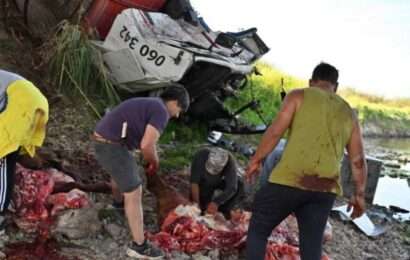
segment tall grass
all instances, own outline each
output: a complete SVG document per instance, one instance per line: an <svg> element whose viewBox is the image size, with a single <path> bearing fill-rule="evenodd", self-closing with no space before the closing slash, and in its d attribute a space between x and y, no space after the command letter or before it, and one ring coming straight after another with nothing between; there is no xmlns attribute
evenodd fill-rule
<svg viewBox="0 0 410 260"><path fill-rule="evenodd" d="M79 25L74 25L67 23L63 23L51 40L54 48L50 62L52 77L55 84L63 94L69 95L73 97L81 97L90 107L99 118L101 112L107 106L112 106L119 103L120 99L114 87L108 79L101 54L91 42L86 34L81 29Z"/></svg>
<svg viewBox="0 0 410 260"><path fill-rule="evenodd" d="M400 98L402 99L386 99L382 97L362 93L350 88L347 88L340 91L340 95L346 99L350 104L358 110L360 121L364 123L370 121L377 122L387 128L392 127L406 128L410 129L410 99Z"/></svg>

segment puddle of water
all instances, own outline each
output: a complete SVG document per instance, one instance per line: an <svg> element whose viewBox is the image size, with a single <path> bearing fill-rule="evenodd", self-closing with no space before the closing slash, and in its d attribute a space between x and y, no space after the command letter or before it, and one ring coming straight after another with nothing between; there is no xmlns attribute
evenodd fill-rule
<svg viewBox="0 0 410 260"><path fill-rule="evenodd" d="M386 176L385 177L379 178L377 187L373 202L374 204L387 207L391 206L395 206L410 211L410 188L408 183L406 179L393 178ZM396 215L397 218L401 218L403 220L410 220L410 213L401 214Z"/></svg>

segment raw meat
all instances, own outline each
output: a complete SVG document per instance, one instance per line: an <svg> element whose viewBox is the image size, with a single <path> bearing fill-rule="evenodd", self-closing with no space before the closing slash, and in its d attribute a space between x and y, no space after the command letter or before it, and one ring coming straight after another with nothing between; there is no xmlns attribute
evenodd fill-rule
<svg viewBox="0 0 410 260"><path fill-rule="evenodd" d="M56 182L60 183L65 181L72 182L73 180L62 173L54 169L44 170L30 170L17 164L16 175L16 183L12 200L15 212L15 216L14 220L18 227L28 232L42 232L41 229L42 226L48 227L51 223L51 218L60 210L68 208L81 208L89 205L89 200L87 196L84 192L75 189L67 193L59 193L51 195Z"/></svg>

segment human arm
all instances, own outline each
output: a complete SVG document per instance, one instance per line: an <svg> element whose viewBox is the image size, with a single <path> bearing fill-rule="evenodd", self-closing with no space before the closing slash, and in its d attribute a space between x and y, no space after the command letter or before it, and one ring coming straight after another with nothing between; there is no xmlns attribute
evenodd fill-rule
<svg viewBox="0 0 410 260"><path fill-rule="evenodd" d="M238 189L238 185L237 166L235 160L231 154L229 158L228 162L224 169L222 173L224 177L225 185L223 192L216 197L214 198L212 202L219 206L225 203L234 196Z"/></svg>
<svg viewBox="0 0 410 260"><path fill-rule="evenodd" d="M191 190L191 198L192 202L197 203L199 206L200 202L200 198L199 200L200 194L200 187L199 185L201 177L201 173L205 170L204 168L205 162L208 156L209 152L208 150L204 149L202 149L195 154L190 168L191 170L190 176Z"/></svg>
<svg viewBox="0 0 410 260"><path fill-rule="evenodd" d="M352 218L356 218L361 216L365 210L365 190L367 179L367 165L364 153L363 144L363 140L358 120L356 116L354 116L353 128L351 136L347 146L347 150L349 158L352 171L352 175L355 187L355 191L350 200L348 208L348 212L353 207L353 211L351 215Z"/></svg>
<svg viewBox="0 0 410 260"><path fill-rule="evenodd" d="M253 176L257 173L260 168L262 160L272 151L291 124L293 118L298 106L303 98L303 90L295 90L288 94L285 98L281 108L276 118L268 128L264 134L256 151L254 155L251 159L246 170L245 178L249 183L253 178Z"/></svg>
<svg viewBox="0 0 410 260"><path fill-rule="evenodd" d="M158 141L160 136L160 132L153 126L149 124L145 127L145 131L142 139L140 145L140 149L144 159L144 161L148 163L148 165L146 169L147 174L151 175L156 173L159 167L159 160L156 148L156 144Z"/></svg>
<svg viewBox="0 0 410 260"><path fill-rule="evenodd" d="M195 183L191 183L191 201L199 205L199 184Z"/></svg>

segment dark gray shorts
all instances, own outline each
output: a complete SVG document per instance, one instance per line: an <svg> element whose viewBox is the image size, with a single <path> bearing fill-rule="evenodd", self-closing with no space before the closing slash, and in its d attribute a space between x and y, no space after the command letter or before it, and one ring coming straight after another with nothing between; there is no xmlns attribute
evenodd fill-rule
<svg viewBox="0 0 410 260"><path fill-rule="evenodd" d="M118 144L114 144L102 143L94 141L94 145L96 158L99 163L111 176L118 186L119 190L124 193L125 192L130 192L136 189L143 183L141 173L140 167L138 167L136 160L125 146Z"/></svg>

